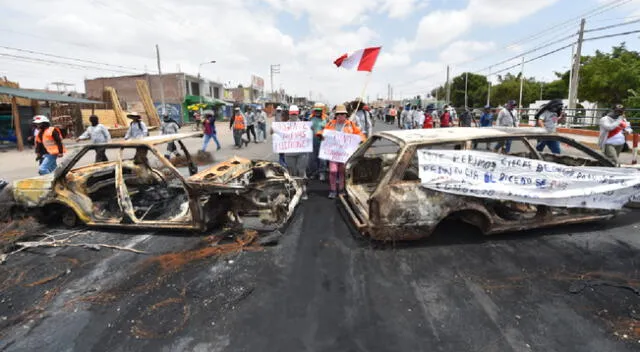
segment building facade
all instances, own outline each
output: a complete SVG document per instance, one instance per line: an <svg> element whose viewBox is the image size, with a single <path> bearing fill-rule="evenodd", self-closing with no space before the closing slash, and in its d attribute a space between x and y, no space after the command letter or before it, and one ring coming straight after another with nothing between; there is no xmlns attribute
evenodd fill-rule
<svg viewBox="0 0 640 352"><path fill-rule="evenodd" d="M84 80L86 96L95 99L102 100L104 89L111 86L116 90L124 109L143 111L142 102L137 91L136 81L143 80L147 82L153 102L160 112L166 111L171 115L179 116L182 121L189 121L190 117L186 107L193 101L198 101L200 96L204 102L224 99L224 89L222 84L217 82L184 73L168 73L161 76L156 74L147 74L111 77L103 77ZM161 86L164 94L165 107L161 106L162 101Z"/></svg>

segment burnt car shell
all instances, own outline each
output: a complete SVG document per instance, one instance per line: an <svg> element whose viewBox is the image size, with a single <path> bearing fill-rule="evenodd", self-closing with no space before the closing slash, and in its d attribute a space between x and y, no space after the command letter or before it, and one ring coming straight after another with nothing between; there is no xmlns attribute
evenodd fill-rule
<svg viewBox="0 0 640 352"><path fill-rule="evenodd" d="M266 161L256 161L235 157L196 173L197 168L181 139L199 137L202 133L186 133L115 142L103 144L86 144L79 147L77 152L66 159L53 174L15 181L12 188L14 202L20 206L46 213L72 210L80 221L90 226L168 228L173 229L200 230L229 221L240 222L243 216L257 216L262 225L279 226L288 220L299 201L302 193L297 181L290 177L285 169L277 163ZM185 177L157 148L160 144L173 143L181 146L191 177ZM115 160L80 166L78 161L97 148L104 148L116 155ZM127 158L127 152L135 153L135 157Z"/></svg>
<svg viewBox="0 0 640 352"><path fill-rule="evenodd" d="M421 186L418 169L416 150L425 147L436 149L440 147L454 149L472 149L479 144L500 142L508 139L521 141L528 154L536 159L571 165L615 167L609 159L572 139L548 132L541 128L447 128L387 131L377 133L360 147L348 161L346 167L346 195L339 198L348 216L359 232L376 240L388 241L421 239L430 236L438 225L446 219L459 220L473 225L485 234L493 234L566 224L586 222L613 218L619 211L575 208L562 208L494 200L477 197L463 196L431 190ZM539 138L557 140L587 155L588 159L567 155L558 155L537 152L531 141Z"/></svg>

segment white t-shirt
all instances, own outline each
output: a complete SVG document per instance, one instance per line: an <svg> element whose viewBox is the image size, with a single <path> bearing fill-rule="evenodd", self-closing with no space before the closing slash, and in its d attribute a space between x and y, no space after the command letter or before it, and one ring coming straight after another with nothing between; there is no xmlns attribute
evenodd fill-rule
<svg viewBox="0 0 640 352"><path fill-rule="evenodd" d="M621 131L612 137L607 139L605 143L605 144L618 145L623 145L626 141L625 137L622 131Z"/></svg>

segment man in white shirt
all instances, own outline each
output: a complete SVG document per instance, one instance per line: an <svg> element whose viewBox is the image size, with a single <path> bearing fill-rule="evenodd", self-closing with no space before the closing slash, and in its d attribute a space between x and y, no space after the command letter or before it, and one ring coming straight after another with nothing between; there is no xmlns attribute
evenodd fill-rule
<svg viewBox="0 0 640 352"><path fill-rule="evenodd" d="M517 117L517 113L514 108L515 108L516 104L515 100L509 100L503 109L502 108L497 117L497 127L518 127L519 121ZM496 152L504 146L505 153L509 153L511 145L511 140L506 140L505 142L501 142L496 144L495 148L494 148Z"/></svg>
<svg viewBox="0 0 640 352"><path fill-rule="evenodd" d="M625 110L622 104L617 104L613 109L613 111L601 118L599 123L600 127L599 145L605 155L612 159L617 166L619 163L618 157L626 142L625 133L631 133L632 131L630 125L623 115Z"/></svg>

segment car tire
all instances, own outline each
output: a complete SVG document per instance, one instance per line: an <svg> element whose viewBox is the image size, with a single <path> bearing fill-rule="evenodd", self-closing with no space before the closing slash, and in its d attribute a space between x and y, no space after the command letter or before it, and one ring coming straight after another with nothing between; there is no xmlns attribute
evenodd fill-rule
<svg viewBox="0 0 640 352"><path fill-rule="evenodd" d="M64 205L58 204L51 204L38 210L35 215L36 219L42 224L52 226L62 224L63 226L71 228L76 226L79 224L79 220L74 210Z"/></svg>
<svg viewBox="0 0 640 352"><path fill-rule="evenodd" d="M72 228L78 225L79 221L77 215L74 210L68 207L63 206L61 210L61 214L60 220L61 218L61 223L66 227Z"/></svg>

